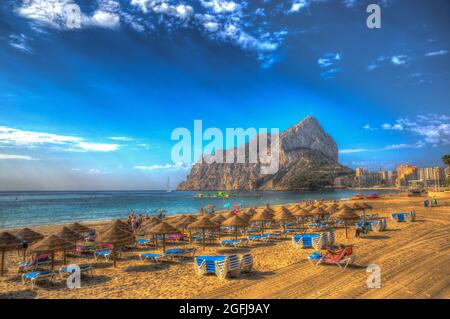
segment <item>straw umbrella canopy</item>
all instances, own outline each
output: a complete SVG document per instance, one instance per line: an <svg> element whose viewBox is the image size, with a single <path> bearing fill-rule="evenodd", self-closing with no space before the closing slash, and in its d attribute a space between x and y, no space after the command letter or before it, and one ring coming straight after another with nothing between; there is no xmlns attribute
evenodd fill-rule
<svg viewBox="0 0 450 319"><path fill-rule="evenodd" d="M44 238L44 235L34 231L29 228L24 228L19 231L14 233L15 236L22 240L23 244L23 261L25 261L27 248L28 248L28 244L31 244L35 242Z"/></svg>
<svg viewBox="0 0 450 319"><path fill-rule="evenodd" d="M304 220L307 218L312 216L308 210L299 206L292 211L293 215L293 216L297 217L297 222L299 225L299 221L301 218L302 222L302 228L304 228Z"/></svg>
<svg viewBox="0 0 450 319"><path fill-rule="evenodd" d="M265 226L265 222L273 220L273 212L266 208L262 211L259 212L253 216L252 217L250 220L250 221L259 222L257 221L261 222L262 230L262 234L264 234Z"/></svg>
<svg viewBox="0 0 450 319"><path fill-rule="evenodd" d="M338 208L339 210L346 209L351 209L349 210L353 209L348 205L344 203L343 203L339 205L338 204Z"/></svg>
<svg viewBox="0 0 450 319"><path fill-rule="evenodd" d="M356 211L359 210L363 210L363 208L360 204L356 203L354 203L350 205L350 209L351 208Z"/></svg>
<svg viewBox="0 0 450 319"><path fill-rule="evenodd" d="M1 257L0 276L3 276L4 270L4 266L5 252L8 250L14 249L21 245L22 243L21 239L20 239L8 232L3 232L1 233L0 234L0 248L2 256Z"/></svg>
<svg viewBox="0 0 450 319"><path fill-rule="evenodd" d="M273 219L279 221L287 221L293 218L293 216L292 212L288 209L286 207L282 206L281 208L277 210L276 214L274 215ZM283 228L285 227L283 222Z"/></svg>
<svg viewBox="0 0 450 319"><path fill-rule="evenodd" d="M54 268L54 258L55 252L59 251L63 251L74 248L75 244L71 242L65 240L55 235L50 235L50 236L40 241L31 247L31 251L35 253L51 253L51 259L52 259L51 263L52 271Z"/></svg>
<svg viewBox="0 0 450 319"><path fill-rule="evenodd" d="M165 235L167 234L176 233L180 233L180 231L173 226L165 222L161 222L148 230L149 233L157 235L159 234L163 236L162 246L163 248L163 253L165 253Z"/></svg>
<svg viewBox="0 0 450 319"><path fill-rule="evenodd" d="M63 227L60 232L59 232L56 234L54 234L62 239L72 243L76 246L77 241L85 239L83 238L85 237L78 233L73 231L67 227ZM66 264L66 251L64 250L63 252L64 264Z"/></svg>
<svg viewBox="0 0 450 319"><path fill-rule="evenodd" d="M248 209L246 212L245 210L245 214L246 214L251 217L255 215L257 212L254 208L252 208Z"/></svg>
<svg viewBox="0 0 450 319"><path fill-rule="evenodd" d="M135 241L135 236L131 232L124 230L123 225L121 225L120 221L115 221L111 226L103 231L98 238L98 242L111 243L113 246L112 252L113 258L113 262L115 268L116 266L116 249L117 245L121 245L131 243Z"/></svg>
<svg viewBox="0 0 450 319"><path fill-rule="evenodd" d="M223 226L232 227L236 228L235 229L235 238L237 241L238 233L238 227L244 227L248 226L248 222L245 220L236 215L235 215L225 220L222 224Z"/></svg>
<svg viewBox="0 0 450 319"><path fill-rule="evenodd" d="M225 212L220 215L222 216L226 219L227 219L236 215L236 214L230 211L226 212Z"/></svg>
<svg viewBox="0 0 450 319"><path fill-rule="evenodd" d="M205 239L205 230L208 229L214 229L218 227L218 225L210 220L208 217L202 217L197 220L189 225L188 228L189 229L201 229L202 231L203 244L203 248L204 248L206 244Z"/></svg>
<svg viewBox="0 0 450 319"><path fill-rule="evenodd" d="M125 222L121 220L117 219L102 228L101 232L105 232L104 233L111 229L118 228L124 231L129 233L133 233L133 230L131 226Z"/></svg>
<svg viewBox="0 0 450 319"><path fill-rule="evenodd" d="M242 212L237 213L237 216L244 220L248 222L250 219L252 217L245 212L241 211Z"/></svg>
<svg viewBox="0 0 450 319"><path fill-rule="evenodd" d="M73 231L78 233L83 234L88 233L93 231L92 229L83 225L79 223L74 223L70 225L69 224L68 228Z"/></svg>
<svg viewBox="0 0 450 319"><path fill-rule="evenodd" d="M348 238L347 227L347 221L353 220L357 220L360 218L359 215L358 215L354 212L356 211L346 208L340 210L336 213L338 218L344 220L346 238Z"/></svg>
<svg viewBox="0 0 450 319"><path fill-rule="evenodd" d="M32 230L29 228L24 228L14 234L14 235L23 241L30 243L31 243L35 242L44 238L44 235L41 234Z"/></svg>
<svg viewBox="0 0 450 319"><path fill-rule="evenodd" d="M339 209L335 206L332 205L328 206L325 210L326 212L330 214L333 214Z"/></svg>
<svg viewBox="0 0 450 319"><path fill-rule="evenodd" d="M330 213L323 209L324 208L318 207L309 212L311 215L321 217L328 215L330 215Z"/></svg>
<svg viewBox="0 0 450 319"><path fill-rule="evenodd" d="M210 219L213 222L218 224L222 224L223 220L224 221L228 219L222 215L218 214L214 216Z"/></svg>

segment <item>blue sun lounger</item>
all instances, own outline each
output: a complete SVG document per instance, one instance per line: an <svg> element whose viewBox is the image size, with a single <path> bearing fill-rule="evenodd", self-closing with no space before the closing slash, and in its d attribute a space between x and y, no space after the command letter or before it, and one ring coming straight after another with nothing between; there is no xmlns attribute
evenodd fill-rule
<svg viewBox="0 0 450 319"><path fill-rule="evenodd" d="M29 272L22 275L22 283L25 284L25 283L30 282L32 287L33 290L34 288L38 281L47 280L52 281L54 277L55 273L50 270L46 270L48 271L39 271Z"/></svg>
<svg viewBox="0 0 450 319"><path fill-rule="evenodd" d="M296 235L292 237L293 243L295 246L299 246L301 248L311 248L318 245L321 241L321 237L320 234L309 233L307 234L302 234Z"/></svg>
<svg viewBox="0 0 450 319"><path fill-rule="evenodd" d="M146 247L150 244L150 240L144 239L137 239L136 242L136 246L145 247Z"/></svg>
<svg viewBox="0 0 450 319"><path fill-rule="evenodd" d="M195 248L176 248L172 249L166 250L164 258L165 257L166 257L174 259L183 259L191 257L193 257L196 250Z"/></svg>
<svg viewBox="0 0 450 319"><path fill-rule="evenodd" d="M159 262L159 261L163 256L162 254L146 253L142 253L144 254L139 254L140 261L141 260L151 261L157 263Z"/></svg>
<svg viewBox="0 0 450 319"><path fill-rule="evenodd" d="M78 266L80 268L80 272L83 273L89 273L90 277L91 276L93 275L93 269L92 265L88 264L81 264L79 265L75 265ZM69 266L64 266L59 269L59 274L61 279L62 278L65 276L72 274L72 271Z"/></svg>
<svg viewBox="0 0 450 319"><path fill-rule="evenodd" d="M98 251L94 252L94 257L96 261L99 257L104 257L105 259L105 260L109 261L109 259L111 255L111 251L109 250L101 250L103 251Z"/></svg>
<svg viewBox="0 0 450 319"><path fill-rule="evenodd" d="M236 240L222 240L220 244L221 244L222 247L232 247L236 248L242 246L246 246L244 245L248 244L248 239L240 239Z"/></svg>

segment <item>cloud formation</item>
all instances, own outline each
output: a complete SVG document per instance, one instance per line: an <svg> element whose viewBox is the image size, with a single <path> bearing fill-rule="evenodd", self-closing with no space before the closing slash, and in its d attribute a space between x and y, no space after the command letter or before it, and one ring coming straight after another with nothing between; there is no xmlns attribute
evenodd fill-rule
<svg viewBox="0 0 450 319"><path fill-rule="evenodd" d="M84 138L76 136L60 135L51 133L30 131L0 126L0 145L24 147L30 148L39 146L50 145L55 145L65 147L63 150L83 152L110 152L118 150L119 146L118 144L107 144L86 142Z"/></svg>

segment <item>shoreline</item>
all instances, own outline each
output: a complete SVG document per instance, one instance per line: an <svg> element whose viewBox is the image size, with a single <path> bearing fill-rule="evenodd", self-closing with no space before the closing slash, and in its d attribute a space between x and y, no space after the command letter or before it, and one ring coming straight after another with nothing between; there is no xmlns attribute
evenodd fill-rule
<svg viewBox="0 0 450 319"><path fill-rule="evenodd" d="M116 220L113 218L106 218L102 219L76 219L66 222L62 222L35 224L32 223L20 226L16 226L0 227L0 231L13 231L24 228L24 227L33 228L44 226L50 226L59 227L66 226L70 224L75 222L88 224L94 226L97 224L104 224ZM194 215L198 214L198 211L194 212L180 212L169 214L165 214L166 218L169 218L181 215ZM293 205L299 202L285 202L283 203L271 204L270 207L275 207L287 205ZM324 203L335 200L340 201L351 201L351 198L344 198L340 199L324 199ZM385 193L380 195L379 200L385 196L401 195L398 193ZM220 209L213 212L218 213L229 211L228 209ZM252 207L263 208L265 204L261 206L256 206L242 207L245 209ZM124 216L119 219L126 219L129 212L124 212ZM135 213L139 214L139 211L135 211ZM149 215L150 217L157 215ZM307 200L313 200L312 198Z"/></svg>

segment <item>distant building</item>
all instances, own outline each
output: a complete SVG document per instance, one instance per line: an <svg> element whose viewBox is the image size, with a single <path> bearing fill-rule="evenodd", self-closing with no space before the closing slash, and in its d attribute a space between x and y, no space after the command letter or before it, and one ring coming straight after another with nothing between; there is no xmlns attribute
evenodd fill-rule
<svg viewBox="0 0 450 319"><path fill-rule="evenodd" d="M416 180L418 179L417 168L417 166L409 164L404 164L397 166L397 185L403 187L408 187L409 185L409 181Z"/></svg>
<svg viewBox="0 0 450 319"><path fill-rule="evenodd" d="M396 185L397 178L397 174L396 171L392 170L390 170L389 172L388 170L387 177L387 185Z"/></svg>
<svg viewBox="0 0 450 319"><path fill-rule="evenodd" d="M446 182L445 183L446 177L445 170L444 168L436 167L428 167L426 168L418 168L418 179L422 182L425 187L434 187L445 186Z"/></svg>

